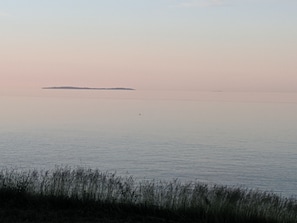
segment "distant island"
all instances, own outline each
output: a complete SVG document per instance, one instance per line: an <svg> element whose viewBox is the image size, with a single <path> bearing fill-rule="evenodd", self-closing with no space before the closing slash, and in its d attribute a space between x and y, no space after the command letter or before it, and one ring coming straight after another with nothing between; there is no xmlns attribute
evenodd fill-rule
<svg viewBox="0 0 297 223"><path fill-rule="evenodd" d="M72 90L136 90L132 88L130 88L117 87L115 88L98 88L82 87L66 86L60 86L58 87L44 87L41 89L55 89Z"/></svg>

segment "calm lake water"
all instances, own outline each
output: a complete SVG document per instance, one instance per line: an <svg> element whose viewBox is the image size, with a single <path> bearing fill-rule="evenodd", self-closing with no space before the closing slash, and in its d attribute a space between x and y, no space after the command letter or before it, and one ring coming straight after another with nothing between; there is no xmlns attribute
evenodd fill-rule
<svg viewBox="0 0 297 223"><path fill-rule="evenodd" d="M116 171L119 175L128 174L138 178L170 180L177 177L183 181L196 180L209 183L236 185L281 193L286 196L297 196L297 93L248 93L165 91L101 91L71 90L39 90L18 92L1 90L0 95L1 108L0 113L0 167L36 168L41 169L53 168L57 165L81 166L101 169L103 171Z"/></svg>

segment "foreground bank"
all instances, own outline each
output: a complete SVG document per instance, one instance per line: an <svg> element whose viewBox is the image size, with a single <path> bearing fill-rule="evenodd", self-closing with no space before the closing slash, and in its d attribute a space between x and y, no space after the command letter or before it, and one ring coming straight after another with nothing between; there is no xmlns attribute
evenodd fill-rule
<svg viewBox="0 0 297 223"><path fill-rule="evenodd" d="M0 222L206 222L230 222L297 223L297 199L281 197L276 194L241 188L202 184L197 182L182 183L176 180L170 182L154 181L137 181L132 177L122 177L115 174L92 169L78 168L73 169L65 167L52 170L33 171L5 170L0 171Z"/></svg>

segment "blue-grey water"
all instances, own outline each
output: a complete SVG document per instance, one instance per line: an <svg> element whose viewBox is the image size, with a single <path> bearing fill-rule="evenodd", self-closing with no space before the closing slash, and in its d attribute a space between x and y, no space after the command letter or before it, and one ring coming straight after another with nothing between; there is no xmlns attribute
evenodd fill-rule
<svg viewBox="0 0 297 223"><path fill-rule="evenodd" d="M119 174L129 174L138 178L170 180L178 177L181 181L195 180L209 183L237 185L280 193L285 196L297 196L297 93L258 93L240 92L236 93L218 92L154 91L113 91L37 90L24 92L0 91L0 168L10 167L48 169L60 165L78 166L98 168L104 171L115 171Z"/></svg>

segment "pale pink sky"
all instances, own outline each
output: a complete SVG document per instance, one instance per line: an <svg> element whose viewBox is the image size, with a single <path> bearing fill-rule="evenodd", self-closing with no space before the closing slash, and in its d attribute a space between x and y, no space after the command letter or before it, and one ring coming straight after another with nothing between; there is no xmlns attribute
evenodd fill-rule
<svg viewBox="0 0 297 223"><path fill-rule="evenodd" d="M0 24L1 30L0 41L0 88L38 88L46 86L61 86L66 85L100 87L132 87L138 89L168 89L270 91L297 91L297 2L286 0L282 1L274 0L243 1L163 0L140 1L134 0L85 1L81 0L46 1L28 0L25 5L22 0L12 0L0 2Z"/></svg>

